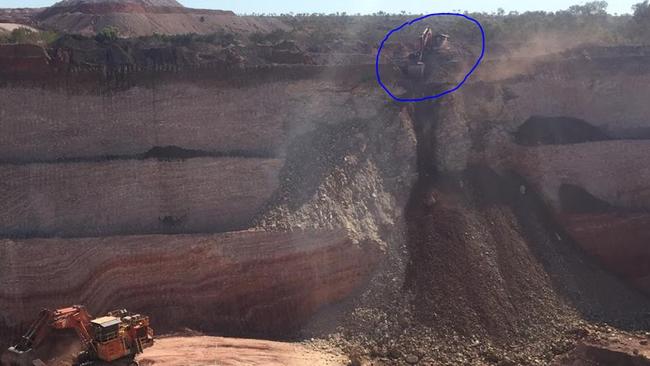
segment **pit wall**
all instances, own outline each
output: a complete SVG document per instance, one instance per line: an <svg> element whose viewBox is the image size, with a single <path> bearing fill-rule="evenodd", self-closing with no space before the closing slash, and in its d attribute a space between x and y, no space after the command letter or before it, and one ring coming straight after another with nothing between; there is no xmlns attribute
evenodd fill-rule
<svg viewBox="0 0 650 366"><path fill-rule="evenodd" d="M277 159L237 158L208 158L192 158L186 161L130 160L12 165L0 165L0 173L3 177L3 189L0 193L0 235L7 237L60 236L67 237L119 235L175 232L219 232L248 228L252 217L258 212L277 189L279 172L283 162Z"/></svg>
<svg viewBox="0 0 650 366"><path fill-rule="evenodd" d="M339 68L278 68L276 74L270 69L224 75L214 69L200 70L135 71L106 75L94 71L49 74L40 81L35 74L2 79L0 90L0 169L2 173L0 217L0 278L5 281L0 292L0 340L4 344L16 339L41 307L55 308L76 303L86 304L95 315L120 306L151 315L158 332L192 328L225 335L284 337L294 335L323 306L352 297L366 285L386 255L378 250L397 251L390 239L410 188L414 142L407 123L369 77ZM306 202L316 202L304 220L282 220L284 214ZM256 226L264 228L253 232L227 232ZM345 187L333 186L346 181Z"/></svg>
<svg viewBox="0 0 650 366"><path fill-rule="evenodd" d="M360 79L338 80L340 68L317 68L303 74L305 68L297 67L298 80L279 80L287 71L281 66L277 75L266 79L268 70L256 72L264 80L255 85L250 73L242 71L243 79L228 86L220 71L208 69L199 77L191 72L161 72L158 79L144 72L104 75L89 72L79 75L52 73L39 85L29 80L6 80L0 90L0 125L4 131L0 139L0 167L4 180L0 236L37 237L59 236L72 237L137 234L219 232L248 228L279 188L287 148L296 140L322 126L397 119L397 109L390 109L376 88L366 88ZM190 158L167 156L155 160L146 153L152 149L170 146L193 150Z"/></svg>
<svg viewBox="0 0 650 366"><path fill-rule="evenodd" d="M470 126L467 135L476 148L468 161L484 162L500 172L514 171L529 183L521 187L523 194L528 190L539 192L557 222L566 232L567 236L596 258L609 270L623 277L646 292L650 290L648 279L650 275L647 264L650 259L647 252L649 193L647 155L650 150L646 141L632 141L624 139L648 140L650 106L643 97L650 94L650 71L647 67L648 56L643 55L610 55L584 54L578 57L550 59L542 62L509 65L505 60L499 68L503 74L499 80L495 80L496 71L488 75L485 70L477 75L485 80L471 83L456 95L465 104L464 114L456 118L468 118ZM522 146L515 143L514 132L532 116L578 118L601 130L611 140L549 146ZM562 203L560 189L567 185L576 187L595 200L599 200L606 209L583 207L568 210Z"/></svg>
<svg viewBox="0 0 650 366"><path fill-rule="evenodd" d="M344 79L352 70L298 67L294 70L280 67L276 75L269 70L244 71L202 70L139 72L105 75L88 71L80 75L64 73L50 73L40 84L25 80L7 82L0 90L0 122L4 132L0 138L0 161L11 162L45 161L70 158L139 154L157 146L173 145L185 148L214 152L247 153L257 155L280 155L289 139L319 123L333 123L344 120L377 118L379 112L374 103L382 104L382 94L370 87L355 91L350 87L360 84L359 78Z"/></svg>
<svg viewBox="0 0 650 366"><path fill-rule="evenodd" d="M650 71L646 66L650 56L572 57L556 56L548 60L534 61L506 61L490 64L483 70L479 69L473 83L469 84L459 91L459 95L464 99L468 116L473 121L495 121L502 122L511 128L515 128L531 116L560 117L572 117L581 119L616 135L632 130L650 126L650 122L647 117L650 112L650 107L644 98L650 91Z"/></svg>
<svg viewBox="0 0 650 366"><path fill-rule="evenodd" d="M379 257L378 248L370 243L352 244L345 231L330 230L278 233L248 231L209 235L157 235L70 239L0 240L0 305L3 310L0 316L0 341L4 344L17 339L42 308L57 308L79 303L85 304L94 316L118 308L125 308L150 315L157 333L187 328L219 334L283 336L296 329L320 307L344 298L366 281Z"/></svg>

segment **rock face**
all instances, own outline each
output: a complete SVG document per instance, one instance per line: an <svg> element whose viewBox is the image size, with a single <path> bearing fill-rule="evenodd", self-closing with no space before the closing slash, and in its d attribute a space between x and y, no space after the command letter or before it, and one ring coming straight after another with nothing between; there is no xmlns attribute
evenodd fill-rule
<svg viewBox="0 0 650 366"><path fill-rule="evenodd" d="M643 85L650 72L640 64L649 57L648 49L588 50L596 56L588 58L572 55L529 64L522 68L512 67L509 74L502 79L470 86L461 93L466 105L476 143L481 146L480 159L487 159L490 165L503 170L513 170L525 178L530 193L538 193L551 209L558 225L585 250L596 257L607 268L647 291L650 272L650 258L647 246L648 231L645 227L650 207L650 168L646 158L650 150L648 139L648 105L641 96L650 93ZM490 104L467 103L477 98L486 98ZM494 70L505 70L504 66L494 65ZM499 73L484 74L486 80Z"/></svg>
<svg viewBox="0 0 650 366"><path fill-rule="evenodd" d="M538 145L556 145L576 143L596 141L609 140L608 136L599 129L582 120L572 118L552 117L548 118L533 116L520 126L515 134L515 139L518 144L531 146Z"/></svg>
<svg viewBox="0 0 650 366"><path fill-rule="evenodd" d="M45 50L41 47L35 45L23 44L8 44L4 45L0 45L0 67L2 67L5 72L27 72L39 74L40 73L46 73L51 70L49 68L50 58Z"/></svg>
<svg viewBox="0 0 650 366"><path fill-rule="evenodd" d="M561 214L561 220L572 237L589 252L593 254L610 270L628 279L631 283L650 293L650 271L648 267L650 260L650 252L647 244L650 239L650 234L647 229L650 222L650 215L646 213L619 213L614 212L607 214Z"/></svg>
<svg viewBox="0 0 650 366"><path fill-rule="evenodd" d="M647 230L635 222L635 232L628 233L635 243L623 245L604 235L598 249L586 238L604 230L562 220L562 214L602 214L617 206L602 197L598 190L623 200L628 188L639 205L648 181L646 171L648 149L644 142L609 141L608 134L602 133L604 121L611 120L628 107L631 115L639 116L648 104L618 106L617 110L601 111L596 126L585 119L591 112L590 88L584 86L593 71L604 84L634 77L613 69L610 76L602 69L569 73L578 65L556 60L537 72L491 82L479 81L440 101L425 101L404 108L413 117L418 145L418 178L405 211L409 259L405 280L415 324L426 328L426 334L435 339L436 348L450 334L458 334L479 349L484 342L521 342L544 355L539 361L522 354L505 350L499 355L493 354L490 346L451 358L423 355L422 364L523 364L549 363L557 340L566 341L576 318L603 322L627 329L647 330L648 298L628 285L638 274L626 277L627 283L616 275L632 264L637 272L650 262L640 244L647 241ZM417 354L424 340L403 336L396 331L386 337L406 355ZM616 135L633 126L631 122L609 125L609 131ZM565 150L563 154L539 154L536 159L527 159L536 149ZM579 86L581 95L564 95L560 85ZM603 254L613 266L604 266L588 254ZM615 256L602 251L603 246L612 252L622 249L628 253ZM407 93L417 93L424 85L416 83ZM615 215L602 221L614 224ZM634 89L620 86L628 93L636 93ZM622 64L637 62L623 58ZM546 110L553 114L539 114Z"/></svg>
<svg viewBox="0 0 650 366"><path fill-rule="evenodd" d="M49 164L5 165L0 167L3 178L0 196L0 236L98 236L152 233L165 233L220 232L248 227L252 219L270 198L279 185L278 176L283 161L274 159L222 158L196 158L182 161L133 160L100 162L84 162Z"/></svg>
<svg viewBox="0 0 650 366"><path fill-rule="evenodd" d="M36 81L9 79L0 87L0 172L4 172L5 236L24 235L25 239L2 241L0 290L6 334L14 337L39 307L84 302L96 313L117 305L152 315L162 332L187 327L228 334L259 334L270 336L293 334L320 306L349 297L370 277L370 290L356 298L347 336L394 359L413 354L420 363L436 364L460 343L473 344L478 334L482 341L450 362L460 364L484 358L488 364L508 359L492 355L492 345L518 353L522 344L548 360L557 339L564 340L578 318L637 329L647 327L647 299L585 256L573 243L583 247L632 281L646 282L643 253L646 196L645 143L622 143L618 138L646 125L647 106L634 99L626 108L590 98L589 93L621 102L635 90L617 82L646 79L635 60L624 59L612 71L598 61L590 66L598 82L574 64L546 66L532 76L470 83L444 103L426 102L412 108L388 102L372 78L352 67L270 67L272 76L249 68L230 68L218 75L209 70L164 69L90 72L73 68ZM515 143L514 132L533 116L581 121L566 140L563 127L524 146ZM614 257L615 238L602 235L610 224L630 237L630 255ZM266 231L211 234L228 228L223 217L236 217ZM315 318L317 332L341 324L328 315ZM525 353L510 364L532 364ZM385 259L378 274L370 275L378 259ZM440 354L422 354L441 342ZM562 94L567 82L578 96ZM61 233L74 238L37 238ZM404 354L380 348L402 346ZM588 139L581 135L586 125L592 133ZM606 135L612 141L593 142ZM162 224L181 229L160 229Z"/></svg>
<svg viewBox="0 0 650 366"><path fill-rule="evenodd" d="M53 308L83 302L94 315L122 307L150 314L156 329L161 332L187 327L200 330L234 334L281 335L293 331L323 305L342 299L366 280L378 258L377 248L370 243L353 245L344 231L311 231L283 233L259 232L240 232L211 235L126 236L101 238L6 240L0 241L0 303L3 309L0 319L0 337L4 343L17 336L43 307Z"/></svg>
<svg viewBox="0 0 650 366"><path fill-rule="evenodd" d="M521 163L519 170L526 172L532 184L540 188L542 193L551 201L554 207L558 208L562 206L560 191L562 184L571 184L581 187L597 198L605 201L614 206L630 209L641 209L650 207L650 188L648 184L650 177L650 168L644 158L650 151L650 141L610 141L581 144L575 144L560 146L543 146L518 150L515 159Z"/></svg>
<svg viewBox="0 0 650 366"><path fill-rule="evenodd" d="M650 169L645 158L650 152L650 143L646 141L611 141L560 146L546 146L527 149L518 153L518 171L523 172L532 186L539 190L555 209L558 219L570 234L583 248L597 257L611 270L626 277L643 289L649 292L648 281L650 274L650 251L647 245L650 233L647 229L650 218ZM567 187L576 187L571 190Z"/></svg>
<svg viewBox="0 0 650 366"><path fill-rule="evenodd" d="M144 80L133 87L106 95L99 90L84 88L67 88L65 84L56 86L66 89L70 94L60 92L55 89L34 89L26 87L14 87L0 88L0 121L4 132L0 137L0 161L15 162L49 161L70 158L141 154L157 146L177 146L183 148L236 155L253 156L282 155L291 138L314 129L316 125L332 121L381 119L381 111L371 107L373 102L382 99L378 93L370 94L338 91L335 84L312 80L289 82L280 81L249 87L210 86L203 82L172 81L158 83L154 80ZM214 80L215 76L206 75L206 80ZM93 121L93 127L88 127L88 121Z"/></svg>
<svg viewBox="0 0 650 366"><path fill-rule="evenodd" d="M383 256L379 250L401 214L393 205L408 194L414 144L407 121L401 121L398 109L381 104L382 92L367 88L358 75L339 74L339 69L311 69L303 77L300 70L280 67L274 76L257 81L244 70L229 71L229 75L208 72L132 72L126 84L116 85L102 74L63 72L41 79L45 85L16 77L0 86L0 123L3 127L0 160L2 205L0 223L0 279L2 312L0 338L4 345L17 338L41 307L53 308L83 302L95 315L116 306L150 314L159 333L189 328L229 335L258 335L281 338L293 335L324 306L352 297L371 278ZM252 226L267 229L248 232L223 232Z"/></svg>
<svg viewBox="0 0 650 366"><path fill-rule="evenodd" d="M601 365L640 366L645 366L650 365L650 349L647 337L642 337L626 334L613 334L606 338L602 338L588 337L580 342L576 348L566 354L559 356L553 361L552 366L578 366Z"/></svg>
<svg viewBox="0 0 650 366"><path fill-rule="evenodd" d="M512 62L495 62L481 67L476 77L488 81L469 85L458 93L465 98L466 113L472 121L498 121L514 131L531 117L570 118L581 120L606 132L611 138L639 136L639 132L648 126L647 115L650 111L644 97L649 92L648 81L650 77L646 66L650 53L647 48L601 48L587 51L594 54L601 52L599 56L588 59L574 54L555 56L533 61L529 60L522 65ZM478 98L491 103L475 103Z"/></svg>
<svg viewBox="0 0 650 366"><path fill-rule="evenodd" d="M39 13L45 9L43 8L20 8L18 9L0 9L0 22L7 24L10 26L16 25L21 26L34 26L35 24L34 17Z"/></svg>

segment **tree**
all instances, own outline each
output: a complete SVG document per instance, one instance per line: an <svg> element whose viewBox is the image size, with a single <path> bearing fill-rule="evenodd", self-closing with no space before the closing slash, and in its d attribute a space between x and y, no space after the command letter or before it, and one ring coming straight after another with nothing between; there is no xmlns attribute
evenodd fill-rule
<svg viewBox="0 0 650 366"><path fill-rule="evenodd" d="M634 17L635 21L640 22L638 23L650 21L650 4L649 0L645 0L644 2L633 5Z"/></svg>
<svg viewBox="0 0 650 366"><path fill-rule="evenodd" d="M14 43L32 43L35 38L36 34L32 30L22 27L15 29L11 32L11 36L10 38L13 42Z"/></svg>
<svg viewBox="0 0 650 366"><path fill-rule="evenodd" d="M34 31L30 29L24 27L20 27L15 29L10 33L2 34L0 37L0 43L24 43L45 45L49 44L53 42L58 38L58 33L51 31Z"/></svg>
<svg viewBox="0 0 650 366"><path fill-rule="evenodd" d="M631 38L638 42L647 43L647 39L650 34L650 5L649 0L645 0L644 2L633 5L634 14L632 22L630 22L629 29Z"/></svg>
<svg viewBox="0 0 650 366"><path fill-rule="evenodd" d="M574 5L569 8L569 12L575 15L582 16L587 16L606 15L607 13L608 4L607 1L593 1L587 3L583 5Z"/></svg>
<svg viewBox="0 0 650 366"><path fill-rule="evenodd" d="M119 31L116 27L108 26L99 31L95 37L95 39L99 42L109 42L114 41L118 39Z"/></svg>

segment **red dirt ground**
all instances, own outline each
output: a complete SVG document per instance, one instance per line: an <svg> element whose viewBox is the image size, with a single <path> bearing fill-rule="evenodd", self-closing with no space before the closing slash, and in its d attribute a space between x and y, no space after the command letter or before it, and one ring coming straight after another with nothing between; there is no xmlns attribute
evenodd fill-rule
<svg viewBox="0 0 650 366"><path fill-rule="evenodd" d="M141 366L215 365L226 366L253 366L257 365L272 366L340 366L349 364L348 358L340 354L317 350L301 344L245 339L213 337L205 336L194 336L192 337L172 337L159 339L152 348L148 349L138 360Z"/></svg>

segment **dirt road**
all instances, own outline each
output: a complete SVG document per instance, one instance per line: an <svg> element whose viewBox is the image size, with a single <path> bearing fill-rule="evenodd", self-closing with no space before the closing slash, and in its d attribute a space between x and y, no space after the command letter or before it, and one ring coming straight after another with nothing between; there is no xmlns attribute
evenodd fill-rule
<svg viewBox="0 0 650 366"><path fill-rule="evenodd" d="M340 366L348 364L346 357L339 354L315 350L301 344L255 340L202 336L193 336L189 337L171 337L158 339L153 347L148 349L138 360L141 366L180 366L185 365L199 366L204 365L237 366L243 365L252 366L256 365L273 366Z"/></svg>

